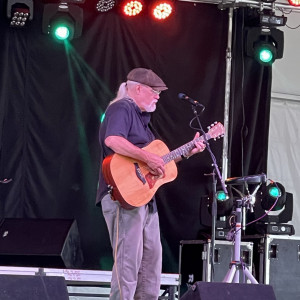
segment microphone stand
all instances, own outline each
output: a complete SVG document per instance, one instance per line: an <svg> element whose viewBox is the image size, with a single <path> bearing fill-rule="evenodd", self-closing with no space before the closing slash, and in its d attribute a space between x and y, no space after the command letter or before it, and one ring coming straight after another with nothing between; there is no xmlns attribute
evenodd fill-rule
<svg viewBox="0 0 300 300"><path fill-rule="evenodd" d="M212 219L211 242L211 247L209 255L210 255L211 260L211 276L210 280L213 281L213 276L215 259L214 255L215 249L215 230L217 214L217 207L216 188L217 182L216 177L216 173L222 186L222 188L225 194L228 195L228 192L223 179L222 178L219 168L217 164L216 159L211 149L207 139L206 137L206 133L203 129L198 113L196 107L201 105L202 109L202 113L205 108L202 104L196 103L191 105L194 114L199 126L200 132L202 133L206 147L206 148L210 154L212 161L212 165L214 168L212 173L213 183L213 198L211 216L212 214Z"/></svg>
<svg viewBox="0 0 300 300"><path fill-rule="evenodd" d="M217 215L217 206L216 189L217 183L215 171L215 169L214 167L212 174L212 196L213 194L211 213L212 219L211 238L211 246L209 255L210 255L211 266L210 267L211 269L209 281L213 282L214 274L214 270L215 258L214 254L215 248L215 231Z"/></svg>

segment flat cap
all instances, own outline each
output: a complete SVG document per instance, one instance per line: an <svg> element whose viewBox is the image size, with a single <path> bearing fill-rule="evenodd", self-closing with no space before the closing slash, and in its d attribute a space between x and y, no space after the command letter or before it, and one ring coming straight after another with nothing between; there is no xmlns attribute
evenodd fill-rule
<svg viewBox="0 0 300 300"><path fill-rule="evenodd" d="M154 89L162 91L168 89L168 88L161 78L150 69L142 68L135 68L129 72L127 76L127 80L133 81L149 86Z"/></svg>

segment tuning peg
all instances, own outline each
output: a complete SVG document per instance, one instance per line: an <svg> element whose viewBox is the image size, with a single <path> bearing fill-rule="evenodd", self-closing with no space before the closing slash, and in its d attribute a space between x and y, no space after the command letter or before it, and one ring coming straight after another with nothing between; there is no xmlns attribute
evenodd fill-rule
<svg viewBox="0 0 300 300"><path fill-rule="evenodd" d="M208 126L207 125L207 129L210 129L212 127Z"/></svg>
<svg viewBox="0 0 300 300"><path fill-rule="evenodd" d="M213 127L214 125L214 123L213 123L209 126Z"/></svg>
<svg viewBox="0 0 300 300"><path fill-rule="evenodd" d="M217 122L217 121L215 121L214 123L216 126Z"/></svg>

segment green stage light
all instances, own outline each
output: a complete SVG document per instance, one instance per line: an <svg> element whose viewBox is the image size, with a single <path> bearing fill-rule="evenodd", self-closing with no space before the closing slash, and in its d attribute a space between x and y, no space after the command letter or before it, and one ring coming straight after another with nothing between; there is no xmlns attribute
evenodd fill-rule
<svg viewBox="0 0 300 300"><path fill-rule="evenodd" d="M263 184L257 194L256 201L254 208L254 219L258 221L253 225L259 234L285 234L291 235L296 234L293 225L289 224L283 224L292 220L293 212L293 194L289 193L285 191L285 187L280 183L271 181L270 185ZM272 211L272 213L268 212Z"/></svg>
<svg viewBox="0 0 300 300"><path fill-rule="evenodd" d="M246 55L253 58L262 65L267 66L271 66L275 60L283 57L283 53L284 39L283 32L275 28L270 28L264 31L259 27L249 27L245 29L246 35L245 45Z"/></svg>
<svg viewBox="0 0 300 300"><path fill-rule="evenodd" d="M262 198L261 205L265 210L269 210L275 203L276 200L276 205L274 206L272 210L274 211L279 210L283 208L286 201L286 194L284 186L280 183L276 182L272 182L272 183L262 189L262 194L263 194Z"/></svg>
<svg viewBox="0 0 300 300"><path fill-rule="evenodd" d="M216 199L219 201L223 201L227 200L227 196L224 191L217 191L216 194Z"/></svg>
<svg viewBox="0 0 300 300"><path fill-rule="evenodd" d="M268 192L271 197L276 198L280 197L281 195L281 189L280 191L279 187L275 186L271 186L273 187L269 188Z"/></svg>
<svg viewBox="0 0 300 300"><path fill-rule="evenodd" d="M257 61L263 65L271 65L274 61L277 54L277 50L276 50L275 46L270 43L260 42L254 47L255 57Z"/></svg>
<svg viewBox="0 0 300 300"><path fill-rule="evenodd" d="M273 54L271 50L267 48L264 48L260 50L259 54L259 58L261 62L266 63L270 63L273 59Z"/></svg>
<svg viewBox="0 0 300 300"><path fill-rule="evenodd" d="M77 38L81 35L82 31L83 17L83 11L80 7L66 3L60 3L59 5L50 3L52 4L45 4L44 8L43 21L42 27L43 33L50 35L58 41L72 40L73 38Z"/></svg>
<svg viewBox="0 0 300 300"><path fill-rule="evenodd" d="M53 37L61 41L67 40L68 39L72 39L74 35L74 25L72 21L68 15L63 16L59 17L52 21L50 33Z"/></svg>
<svg viewBox="0 0 300 300"><path fill-rule="evenodd" d="M230 215L232 211L233 205L233 197L230 196L226 194L223 190L219 189L218 189L215 196L217 201L217 214L219 217L226 216ZM210 198L213 199L212 195L211 194Z"/></svg>
<svg viewBox="0 0 300 300"><path fill-rule="evenodd" d="M69 37L70 33L70 31L67 26L61 25L63 26L59 26L55 29L54 33L56 38L60 40L65 40Z"/></svg>

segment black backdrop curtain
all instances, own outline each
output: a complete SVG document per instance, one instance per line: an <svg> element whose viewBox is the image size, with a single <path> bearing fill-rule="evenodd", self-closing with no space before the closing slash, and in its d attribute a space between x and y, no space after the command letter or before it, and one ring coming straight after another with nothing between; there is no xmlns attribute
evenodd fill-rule
<svg viewBox="0 0 300 300"><path fill-rule="evenodd" d="M266 172L267 167L268 138L271 91L272 67L266 67L261 65L253 59L244 55L244 45L245 39L244 28L250 24L252 8L247 8L236 11L234 21L235 23L233 37L233 68L231 92L232 92L230 111L229 150L229 176L240 176L249 175Z"/></svg>
<svg viewBox="0 0 300 300"><path fill-rule="evenodd" d="M191 140L196 132L188 126L193 116L190 106L177 98L178 92L183 92L203 103L207 107L200 117L203 127L224 119L225 56L227 41L228 11L220 10L214 5L177 2L173 18L165 22L155 22L145 15L134 19L126 19L114 11L104 14L97 13L94 8L96 1L89 1L81 6L84 10L84 23L82 36L66 46L41 33L43 2L35 1L34 18L28 27L21 30L10 28L5 15L6 1L1 1L0 31L2 39L0 51L0 179L12 178L12 182L0 185L0 218L75 218L78 224L85 261L83 268L110 269L112 265L111 251L101 209L94 207L99 167L98 131L101 116L110 100L130 69L141 66L151 68L161 76L170 89L163 93L157 110L153 115L151 125L157 136L165 141L169 148L173 149ZM230 138L230 173L236 176L265 171L270 74L250 59L244 59L242 53L242 30L244 17L235 16L236 23L233 77ZM178 164L179 176L175 181L162 187L158 194L158 203L164 252L163 272L178 272L179 240L199 238L204 229L199 218L200 198L211 190L211 177L206 175L212 172L210 155L206 152ZM210 143L218 162L221 166L222 140Z"/></svg>

